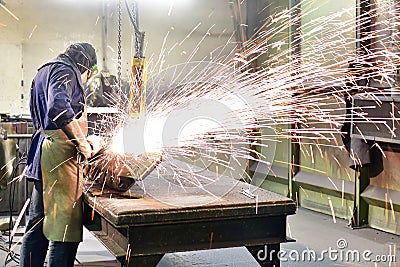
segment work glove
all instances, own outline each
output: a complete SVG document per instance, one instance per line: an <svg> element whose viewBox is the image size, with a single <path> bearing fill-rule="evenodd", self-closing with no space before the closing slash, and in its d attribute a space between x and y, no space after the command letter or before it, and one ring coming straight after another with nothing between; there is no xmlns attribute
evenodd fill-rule
<svg viewBox="0 0 400 267"><path fill-rule="evenodd" d="M81 162L91 157L92 155L92 148L90 144L87 140L85 134L84 134L78 121L76 120L72 120L72 121L63 127L62 128L62 129L67 136L75 145L77 149L78 153L78 161ZM82 158L79 157L82 156Z"/></svg>

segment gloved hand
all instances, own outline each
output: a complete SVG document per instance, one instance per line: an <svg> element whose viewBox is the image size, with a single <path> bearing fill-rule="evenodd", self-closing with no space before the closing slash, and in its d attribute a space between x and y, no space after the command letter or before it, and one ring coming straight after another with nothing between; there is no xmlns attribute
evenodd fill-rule
<svg viewBox="0 0 400 267"><path fill-rule="evenodd" d="M79 123L77 120L72 120L72 121L63 127L62 129L67 136L75 145L78 151L84 158L79 161L84 161L84 160L89 158L92 156L93 152L89 142L87 141L86 137L83 132Z"/></svg>

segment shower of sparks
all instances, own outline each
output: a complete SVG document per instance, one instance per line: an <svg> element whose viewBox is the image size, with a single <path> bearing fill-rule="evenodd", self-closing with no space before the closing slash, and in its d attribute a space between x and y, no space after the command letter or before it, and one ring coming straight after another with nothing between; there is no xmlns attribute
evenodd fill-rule
<svg viewBox="0 0 400 267"><path fill-rule="evenodd" d="M297 168L328 176L325 171L295 163L294 159L287 161L274 159L275 145L285 140L297 143L303 156L310 157L312 164L318 165L319 157L327 160L325 149L336 148L345 154L343 145L339 142L342 124L348 121L347 112L358 122L389 130L395 136L399 113L392 104L390 118L367 118L367 111L381 106L380 96L392 96L400 93L397 88L385 86L394 82L395 66L400 64L398 35L399 21L392 19L399 12L384 5L371 7L370 15L385 13L385 18L376 19L373 33L362 37L362 41L370 41L374 48L363 54L354 52L358 40L355 35L357 28L354 18L347 21L341 19L354 11L355 7L317 18L301 25L302 17L313 12L305 3L301 3L303 14L295 15L300 5L280 11L266 18L252 37L239 43L234 32L231 36L225 28L219 36L230 36L228 41L223 47L210 51L203 61L190 62L199 51L204 41L211 36L217 36L214 25L207 28L199 21L183 39L167 44L173 29L165 35L159 55L148 62L148 79L146 87L146 110L136 117L129 116L134 105L119 87L117 94L105 94L105 98L119 110L117 114L102 116L91 131L107 138L107 153L99 155L93 162L98 168L91 178L105 186L110 175L106 170L121 169L131 172L141 168L145 169L144 162L131 160L135 157L149 153L162 154L162 162L155 173L167 180L168 192L179 189L197 188L212 195L206 186L218 181L220 174L240 179L248 178L245 173L249 162L286 165L294 173ZM190 50L182 51L182 55L188 57L188 62L175 66L166 66L166 56L200 32L202 37ZM356 91L361 98L375 101L375 106L346 108L344 99L352 96ZM294 25L300 25L293 42L302 44L301 51L289 46L285 34ZM349 61L366 68L366 74L361 75L349 68ZM361 17L358 26L367 29L371 20ZM378 82L383 86L361 85L366 76L371 81ZM215 171L216 175L211 176L198 170L202 168ZM366 140L361 127L355 126L354 131ZM339 159L335 156L331 162L341 167ZM393 36L386 36L385 28L392 29ZM342 207L344 204L344 185L342 181ZM357 155L349 154L357 162L361 162ZM329 178L335 189L339 191L333 180ZM169 17L173 7L173 2L168 12ZM345 169L350 181L351 174ZM329 202L334 216L332 201ZM114 52L112 46L107 47Z"/></svg>

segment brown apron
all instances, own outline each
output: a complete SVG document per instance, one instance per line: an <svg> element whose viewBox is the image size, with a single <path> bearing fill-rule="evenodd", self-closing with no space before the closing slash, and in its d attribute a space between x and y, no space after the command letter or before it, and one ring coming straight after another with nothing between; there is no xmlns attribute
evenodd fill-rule
<svg viewBox="0 0 400 267"><path fill-rule="evenodd" d="M82 165L77 165L77 151L75 146L61 129L57 130L46 130L47 138L43 141L41 163L42 167L43 185L44 218L43 231L46 238L53 241L70 242L78 242L82 241L82 233L83 229L82 222L83 213L82 202L82 192L83 174ZM87 117L85 112L78 121L85 135L87 134Z"/></svg>

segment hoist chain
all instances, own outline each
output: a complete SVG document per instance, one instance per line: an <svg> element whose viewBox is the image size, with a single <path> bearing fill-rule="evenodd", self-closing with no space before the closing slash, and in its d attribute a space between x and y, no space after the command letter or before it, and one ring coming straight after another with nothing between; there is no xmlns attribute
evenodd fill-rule
<svg viewBox="0 0 400 267"><path fill-rule="evenodd" d="M139 28L138 23L138 18L137 5L136 0L133 4L132 14L134 23L137 27L137 31L135 28L135 49L136 53L139 53L140 49L140 45L141 41Z"/></svg>
<svg viewBox="0 0 400 267"><path fill-rule="evenodd" d="M139 30L138 5L137 1L134 1L133 4L132 10L129 9L128 1L126 0L125 1L126 9L127 9L129 17L134 28L135 36L135 52L136 50L134 57L137 58L144 58L143 52L144 42L145 32L142 32Z"/></svg>

